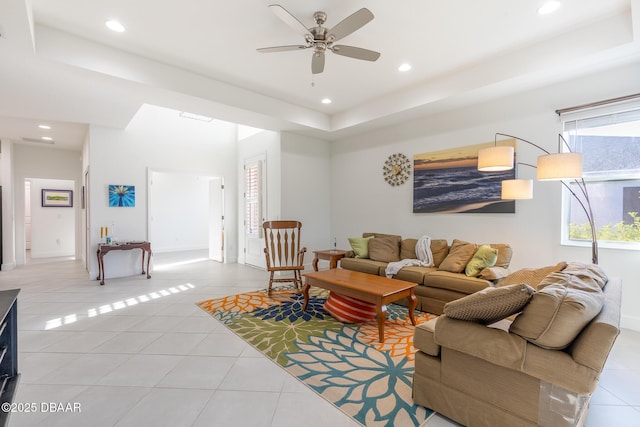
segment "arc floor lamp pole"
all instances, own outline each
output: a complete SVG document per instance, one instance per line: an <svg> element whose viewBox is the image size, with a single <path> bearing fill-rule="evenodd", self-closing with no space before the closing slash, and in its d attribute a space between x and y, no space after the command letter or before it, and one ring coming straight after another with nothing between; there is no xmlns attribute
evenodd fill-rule
<svg viewBox="0 0 640 427"><path fill-rule="evenodd" d="M593 213L585 181L582 175L582 157L581 153L572 152L570 147L561 134L559 134L559 153L552 153L540 146L532 142L516 136L502 133L496 133L494 139L495 146L480 150L478 154L478 170L483 171L500 171L512 169L514 165L514 151L512 146L497 146L497 137L502 136L522 141L546 153L539 157L536 165L525 163L519 163L537 169L537 180L558 180L578 202L586 216L591 230L592 250L592 262L598 265L598 249L597 236ZM517 188L528 188L528 194L523 194L519 197L512 194L510 198L517 198L521 199L532 198L531 189L531 180L516 180L503 181L503 193L505 187L505 183L529 181L528 185L521 186ZM572 180L579 189L582 198L570 187L566 180ZM566 146L569 152L561 152L561 143Z"/></svg>

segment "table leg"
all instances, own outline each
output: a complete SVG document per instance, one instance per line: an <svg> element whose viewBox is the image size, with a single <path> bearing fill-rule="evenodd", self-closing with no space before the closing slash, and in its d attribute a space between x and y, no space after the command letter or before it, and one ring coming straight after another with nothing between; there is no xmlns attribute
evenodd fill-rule
<svg viewBox="0 0 640 427"><path fill-rule="evenodd" d="M330 261L330 269L334 269L337 268L337 258L333 256L331 256Z"/></svg>
<svg viewBox="0 0 640 427"><path fill-rule="evenodd" d="M414 311L417 305L417 299L412 289L411 292L408 298L409 302L408 313L409 313L409 317L411 321L412 325L416 326L416 321L414 315Z"/></svg>
<svg viewBox="0 0 640 427"><path fill-rule="evenodd" d="M105 276L105 273L103 259L104 255L103 253L99 251L98 254L98 269L99 267L98 279L100 279L100 285L104 285L105 284L104 280Z"/></svg>
<svg viewBox="0 0 640 427"><path fill-rule="evenodd" d="M306 311L308 305L309 299L309 293L310 285L307 280L306 282L305 280L305 284L303 288L304 301L302 309L302 311Z"/></svg>
<svg viewBox="0 0 640 427"><path fill-rule="evenodd" d="M149 268L150 264L150 260L152 255L150 248L147 254L147 269L146 267L147 273L147 279L151 278L150 274L150 270Z"/></svg>
<svg viewBox="0 0 640 427"><path fill-rule="evenodd" d="M141 268L142 272L141 274L145 275L144 263L146 252L147 251L143 248L141 248Z"/></svg>
<svg viewBox="0 0 640 427"><path fill-rule="evenodd" d="M317 272L318 270L318 261L319 259L317 254L316 253L312 262L313 269Z"/></svg>
<svg viewBox="0 0 640 427"><path fill-rule="evenodd" d="M379 341L380 343L384 343L384 325L386 318L386 311L387 309L385 305L377 304L377 319L379 335Z"/></svg>

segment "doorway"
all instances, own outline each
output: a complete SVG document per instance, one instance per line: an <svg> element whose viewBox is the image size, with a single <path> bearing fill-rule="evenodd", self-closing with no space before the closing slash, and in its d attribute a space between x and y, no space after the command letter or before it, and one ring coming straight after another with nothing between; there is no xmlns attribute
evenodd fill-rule
<svg viewBox="0 0 640 427"><path fill-rule="evenodd" d="M224 191L223 178L200 175L184 172L149 170L148 176L149 200L148 225L149 223L148 235L155 253L170 252L191 252L215 261L224 262Z"/></svg>
<svg viewBox="0 0 640 427"><path fill-rule="evenodd" d="M71 180L32 178L26 178L24 182L24 232L22 241L24 245L24 263L37 262L51 262L75 259L76 253L76 216L75 181ZM58 190L65 193L66 200L52 203L43 203L42 196L47 189L49 192Z"/></svg>

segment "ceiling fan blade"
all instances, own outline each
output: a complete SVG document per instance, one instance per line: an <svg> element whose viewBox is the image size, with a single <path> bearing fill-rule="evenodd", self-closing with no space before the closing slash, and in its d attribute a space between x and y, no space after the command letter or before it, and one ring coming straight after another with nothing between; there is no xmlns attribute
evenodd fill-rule
<svg viewBox="0 0 640 427"><path fill-rule="evenodd" d="M375 51L370 50L352 46L342 45L337 45L330 48L334 53L340 55L357 59L371 61L376 61L380 57L380 53Z"/></svg>
<svg viewBox="0 0 640 427"><path fill-rule="evenodd" d="M330 29L327 33L330 36L334 36L332 41L336 41L354 32L372 20L374 16L372 12L366 8L362 8L346 18Z"/></svg>
<svg viewBox="0 0 640 427"><path fill-rule="evenodd" d="M323 72L325 63L325 55L324 51L319 53L314 53L312 58L312 62L311 66L312 70L312 74L318 74Z"/></svg>
<svg viewBox="0 0 640 427"><path fill-rule="evenodd" d="M268 47L255 49L259 52L264 53L279 52L297 50L305 49L309 47L310 46L300 45L286 45L284 46Z"/></svg>
<svg viewBox="0 0 640 427"><path fill-rule="evenodd" d="M300 34L303 35L311 34L305 25L300 22L297 18L280 5L276 4L269 5L269 7L275 15L288 25L295 31Z"/></svg>

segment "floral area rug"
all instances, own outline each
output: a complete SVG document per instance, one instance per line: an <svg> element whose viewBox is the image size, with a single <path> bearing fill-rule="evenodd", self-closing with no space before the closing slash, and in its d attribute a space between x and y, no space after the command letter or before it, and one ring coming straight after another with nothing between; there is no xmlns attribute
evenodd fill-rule
<svg viewBox="0 0 640 427"><path fill-rule="evenodd" d="M322 307L329 293L319 288L311 288L309 304L306 311L302 311L304 297L293 289L273 289L270 297L264 290L198 302L200 307L316 392L363 425L368 426L412 427L421 425L433 412L413 403L411 390L414 367L413 327L408 318L407 308L392 303L388 307L384 343L378 342L378 330L376 321L359 324L344 324L331 317ZM415 311L416 323L425 322L436 315Z"/></svg>

